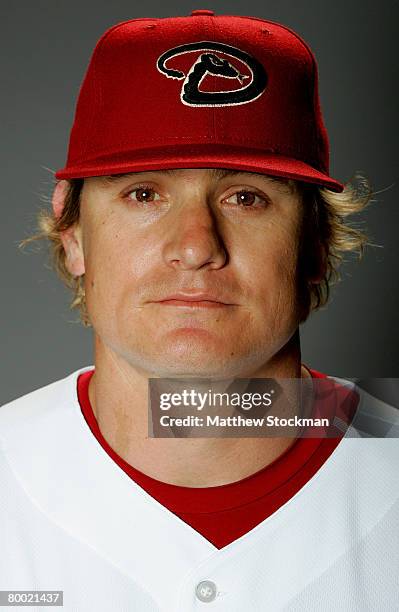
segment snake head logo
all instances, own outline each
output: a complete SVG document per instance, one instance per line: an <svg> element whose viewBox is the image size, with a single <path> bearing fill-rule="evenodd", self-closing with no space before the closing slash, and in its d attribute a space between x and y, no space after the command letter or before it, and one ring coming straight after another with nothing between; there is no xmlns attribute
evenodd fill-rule
<svg viewBox="0 0 399 612"><path fill-rule="evenodd" d="M255 100L265 91L267 83L267 74L262 64L247 53L237 48L221 43L204 41L175 47L162 54L157 61L157 69L168 78L172 79L183 80L180 95L181 103L190 106L231 106L249 103ZM226 89L222 87L216 91L208 91L201 89L201 84L208 75L221 79L239 80L240 88ZM174 58L195 53L197 58L188 70L184 71L173 68L167 66L168 61Z"/></svg>

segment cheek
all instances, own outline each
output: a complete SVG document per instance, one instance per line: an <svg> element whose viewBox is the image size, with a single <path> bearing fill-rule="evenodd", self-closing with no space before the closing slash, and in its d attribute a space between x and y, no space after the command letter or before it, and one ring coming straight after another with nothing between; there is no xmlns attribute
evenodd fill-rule
<svg viewBox="0 0 399 612"><path fill-rule="evenodd" d="M282 335L288 338L297 326L299 317L298 290L298 257L300 236L295 223L283 225L276 223L269 227L263 237L252 242L252 256L248 263L246 274L250 281L250 288L256 305L255 310L259 325L272 337L277 339Z"/></svg>
<svg viewBox="0 0 399 612"><path fill-rule="evenodd" d="M124 307L129 299L133 305L134 300L151 259L150 254L151 245L146 243L143 239L129 231L129 228L113 230L108 226L106 231L101 223L86 244L85 260L86 272L85 276L86 296L87 306L92 319L107 318L107 325L111 325L112 319L116 319L115 315Z"/></svg>
<svg viewBox="0 0 399 612"><path fill-rule="evenodd" d="M274 223L269 225L263 233L252 238L250 242L251 248L245 259L247 277L251 279L251 283L253 287L257 286L261 293L261 297L269 296L268 302L281 293L286 293L288 299L296 289L298 265L298 258L300 234L295 223L285 225Z"/></svg>
<svg viewBox="0 0 399 612"><path fill-rule="evenodd" d="M108 226L106 231L103 223L95 227L85 246L85 265L86 269L85 280L87 306L91 317L97 318L103 314L109 316L118 309L118 304L121 300L123 291L129 282L134 284L134 268L131 257L129 256L131 245L127 243L126 237L121 231L113 230Z"/></svg>

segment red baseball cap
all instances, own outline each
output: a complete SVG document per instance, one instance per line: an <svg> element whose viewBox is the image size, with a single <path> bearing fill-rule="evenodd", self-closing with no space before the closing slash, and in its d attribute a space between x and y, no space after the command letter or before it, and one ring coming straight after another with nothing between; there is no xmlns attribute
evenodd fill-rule
<svg viewBox="0 0 399 612"><path fill-rule="evenodd" d="M318 184L337 192L342 191L343 185L329 176L329 143L320 108L316 61L309 47L295 32L279 24L252 17L216 15L210 10L196 10L186 17L135 19L118 24L106 31L97 43L81 88L70 138L67 165L55 175L58 180L174 168L225 168L262 173Z"/></svg>

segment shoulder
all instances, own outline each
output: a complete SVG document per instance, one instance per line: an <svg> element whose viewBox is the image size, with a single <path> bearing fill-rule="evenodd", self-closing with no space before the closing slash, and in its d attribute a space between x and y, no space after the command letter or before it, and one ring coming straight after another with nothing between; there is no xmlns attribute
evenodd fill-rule
<svg viewBox="0 0 399 612"><path fill-rule="evenodd" d="M76 400L76 387L78 376L85 371L93 368L93 366L86 366L75 371L60 379L43 386L0 406L0 440L5 443L10 442L13 438L17 438L21 434L30 431L34 434L34 430L44 424L65 406Z"/></svg>
<svg viewBox="0 0 399 612"><path fill-rule="evenodd" d="M361 381L355 379L351 380L336 376L326 374L312 368L305 366L312 377L313 385L324 392L328 390L334 392L341 406L350 401L355 409L354 417L346 437L391 438L399 438L399 410L396 406L382 399L369 391ZM342 430L347 429L342 421Z"/></svg>

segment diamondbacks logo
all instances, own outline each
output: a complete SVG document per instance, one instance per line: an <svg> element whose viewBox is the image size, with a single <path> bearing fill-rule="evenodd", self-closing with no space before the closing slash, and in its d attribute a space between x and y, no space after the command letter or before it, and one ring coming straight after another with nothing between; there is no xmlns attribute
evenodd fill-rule
<svg viewBox="0 0 399 612"><path fill-rule="evenodd" d="M257 99L265 90L267 83L267 74L261 63L244 51L226 44L206 41L176 46L163 54L157 59L157 69L168 78L180 80L184 79L181 89L180 98L183 104L190 106L210 106L217 107L239 105L249 103ZM229 88L232 82L237 86L233 89Z"/></svg>

